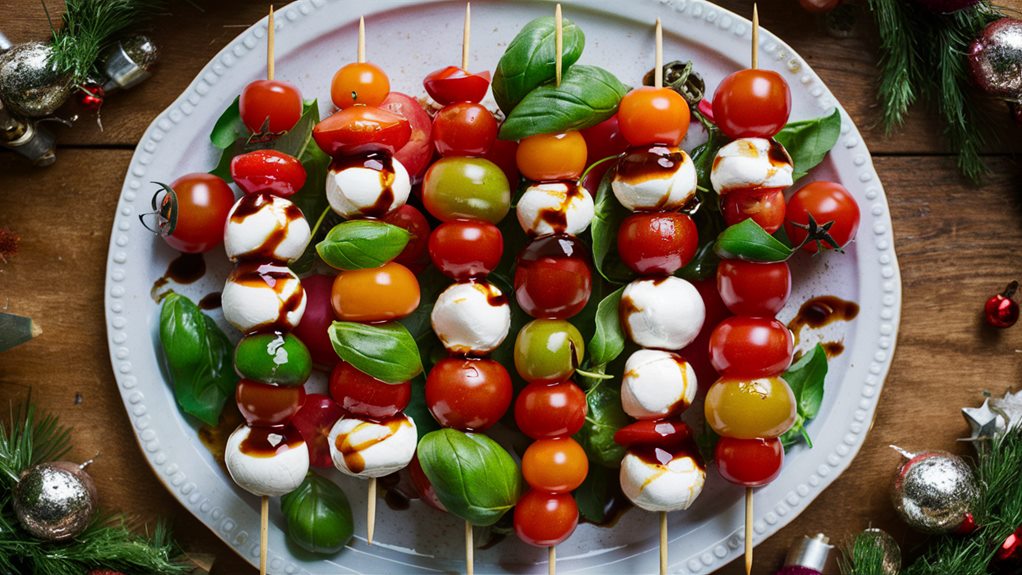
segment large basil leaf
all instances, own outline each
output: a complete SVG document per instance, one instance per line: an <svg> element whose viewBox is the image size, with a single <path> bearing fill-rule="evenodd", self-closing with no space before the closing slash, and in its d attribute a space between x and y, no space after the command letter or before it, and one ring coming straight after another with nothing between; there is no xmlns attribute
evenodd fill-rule
<svg viewBox="0 0 1022 575"><path fill-rule="evenodd" d="M377 220L350 220L334 226L323 240L316 245L316 250L322 260L332 267L342 270L354 270L379 267L397 257L406 246L410 238L409 232L403 228Z"/></svg>
<svg viewBox="0 0 1022 575"><path fill-rule="evenodd" d="M620 323L619 306L624 287L613 292L600 301L595 318L595 332L587 347L589 354L591 367L604 366L614 360L625 350L625 336Z"/></svg>
<svg viewBox="0 0 1022 575"><path fill-rule="evenodd" d="M333 554L341 551L353 535L353 522L352 511L348 500L341 488L328 479L311 472L297 489L281 497L281 509L286 521L286 531L289 540L301 548L314 553Z"/></svg>
<svg viewBox="0 0 1022 575"><path fill-rule="evenodd" d="M621 406L619 388L605 383L599 383L587 391L588 412L582 428L574 437L586 451L591 462L607 467L618 467L625 453L625 449L613 441L613 437L617 430L632 422Z"/></svg>
<svg viewBox="0 0 1022 575"><path fill-rule="evenodd" d="M824 117L808 120L788 123L774 138L783 145L791 157L794 165L793 180L797 181L822 161L831 148L835 145L840 134L841 122L840 112L836 108L831 115Z"/></svg>
<svg viewBox="0 0 1022 575"><path fill-rule="evenodd" d="M787 260L793 253L792 248L786 245L768 233L754 220L750 218L728 227L717 238L714 249L717 255L722 258L734 258L757 262L779 262Z"/></svg>
<svg viewBox="0 0 1022 575"><path fill-rule="evenodd" d="M374 325L351 322L334 321L328 330L329 336L334 349L339 357L364 373L388 383L394 384L408 381L423 371L418 348L413 337L403 325L397 322Z"/></svg>
<svg viewBox="0 0 1022 575"><path fill-rule="evenodd" d="M584 129L600 123L614 114L622 97L627 93L629 88L617 79L612 73L596 66L576 65L566 70L559 86L549 84L541 86L529 92L507 117L499 130L499 138L507 140L518 140L532 135Z"/></svg>
<svg viewBox="0 0 1022 575"><path fill-rule="evenodd" d="M828 362L825 348L818 343L811 351L805 354L781 376L788 384L795 396L798 416L795 425L780 438L787 448L803 439L812 448L812 442L804 426L807 421L816 417L822 402L824 391L824 383L828 370Z"/></svg>
<svg viewBox="0 0 1022 575"><path fill-rule="evenodd" d="M619 203L613 193L611 185L617 169L613 167L606 172L598 187L595 202L595 215L591 225L592 242L594 265L601 276L609 282L617 284L628 283L635 276L623 262L617 252L616 241L618 229L630 212Z"/></svg>
<svg viewBox="0 0 1022 575"><path fill-rule="evenodd" d="M233 368L233 347L227 337L209 316L205 315L196 304L187 298L175 293L169 293L163 300L160 318L160 340L177 403L185 413L192 415L208 425L215 426L227 399L233 397L238 378Z"/></svg>
<svg viewBox="0 0 1022 575"><path fill-rule="evenodd" d="M537 18L526 24L510 43L498 63L492 81L492 91L498 106L508 116L515 106L532 90L555 79L556 67L555 21L552 16ZM568 19L562 19L562 73L578 60L584 48L585 40L582 30Z"/></svg>
<svg viewBox="0 0 1022 575"><path fill-rule="evenodd" d="M215 124L210 136L210 140L216 148L223 150L229 148L235 141L248 135L248 130L241 118L240 113L240 97L236 97L231 105L224 111Z"/></svg>
<svg viewBox="0 0 1022 575"><path fill-rule="evenodd" d="M508 452L493 440L482 434L466 433L451 429L439 429L423 436L418 445L417 456L424 472L433 487L438 498L448 511L474 525L483 526L492 525L516 504L522 489L522 478L517 464Z"/></svg>

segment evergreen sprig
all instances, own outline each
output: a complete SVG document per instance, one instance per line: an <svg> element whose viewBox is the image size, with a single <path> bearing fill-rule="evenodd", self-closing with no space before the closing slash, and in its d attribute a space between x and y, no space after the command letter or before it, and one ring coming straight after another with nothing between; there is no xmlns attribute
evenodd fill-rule
<svg viewBox="0 0 1022 575"><path fill-rule="evenodd" d="M840 569L843 574L866 575L886 575L885 566L886 550L878 537L868 532L862 532L856 536L846 548L842 549L838 559Z"/></svg>

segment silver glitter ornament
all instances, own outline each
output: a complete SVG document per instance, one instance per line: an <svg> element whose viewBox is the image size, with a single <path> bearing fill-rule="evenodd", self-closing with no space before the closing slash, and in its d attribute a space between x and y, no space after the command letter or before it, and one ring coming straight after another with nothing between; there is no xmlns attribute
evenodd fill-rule
<svg viewBox="0 0 1022 575"><path fill-rule="evenodd" d="M891 446L907 459L898 469L891 492L892 500L896 509L906 523L919 530L928 533L945 533L960 527L970 513L978 493L977 481L972 470L961 457L942 451L927 451L914 454L906 452L895 446Z"/></svg>
<svg viewBox="0 0 1022 575"><path fill-rule="evenodd" d="M137 34L125 38L108 48L104 53L101 59L104 73L109 80L102 86L105 92L110 92L114 90L131 88L149 77L158 57L158 51L156 46L147 35Z"/></svg>
<svg viewBox="0 0 1022 575"><path fill-rule="evenodd" d="M902 563L900 548L894 539L886 532L877 528L868 528L861 533L860 537L865 537L881 550L882 555L882 559L880 567L882 575L898 575L901 569Z"/></svg>
<svg viewBox="0 0 1022 575"><path fill-rule="evenodd" d="M1016 101L1022 99L1022 20L1010 18L1002 18L988 25L970 47L968 56L972 77L981 89L994 96Z"/></svg>
<svg viewBox="0 0 1022 575"><path fill-rule="evenodd" d="M72 91L71 78L69 74L58 72L50 62L52 50L49 45L39 42L29 42L14 46L0 55L0 96L7 108L17 115L32 118L45 117L53 114L67 99Z"/></svg>
<svg viewBox="0 0 1022 575"><path fill-rule="evenodd" d="M34 536L45 540L62 541L75 537L87 527L95 512L97 495L92 479L84 470L85 466L67 462L51 462L37 465L24 472L16 485L14 495L14 510L21 526Z"/></svg>

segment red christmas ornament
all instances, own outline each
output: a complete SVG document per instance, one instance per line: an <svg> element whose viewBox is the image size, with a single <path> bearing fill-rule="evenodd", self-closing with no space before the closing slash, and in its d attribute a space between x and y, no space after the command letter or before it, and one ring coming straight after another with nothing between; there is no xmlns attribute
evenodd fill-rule
<svg viewBox="0 0 1022 575"><path fill-rule="evenodd" d="M966 535L970 534L978 528L978 526L972 513L966 513L962 522L954 531L955 534L960 535Z"/></svg>
<svg viewBox="0 0 1022 575"><path fill-rule="evenodd" d="M1019 317L1019 303L1012 299L1020 284L1016 281L1012 281L1003 292L990 297L987 301L984 309L986 322L990 325L997 328L1007 328L1013 326L1017 321Z"/></svg>
<svg viewBox="0 0 1022 575"><path fill-rule="evenodd" d="M80 86L77 94L77 98L80 105L87 110L95 112L99 110L104 102L105 92L103 88L98 84L89 83Z"/></svg>

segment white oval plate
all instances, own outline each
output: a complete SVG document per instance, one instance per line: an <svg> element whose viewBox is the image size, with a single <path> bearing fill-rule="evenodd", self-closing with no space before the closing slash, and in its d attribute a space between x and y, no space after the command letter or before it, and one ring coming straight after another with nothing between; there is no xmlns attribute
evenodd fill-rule
<svg viewBox="0 0 1022 575"><path fill-rule="evenodd" d="M210 170L217 158L207 136L216 119L247 83L264 75L266 19L236 37L207 65L181 96L148 127L132 159L118 205L109 248L105 303L111 359L118 385L141 447L160 480L195 516L254 565L258 555L258 500L236 488L198 440L195 425L179 413L157 356L158 309L149 291L175 254L141 227L136 216L148 210L154 181L169 182L185 172ZM788 455L781 478L756 492L755 542L764 540L796 516L851 463L869 428L894 349L900 309L900 285L887 202L860 134L842 109L841 138L826 160L807 178L841 181L857 198L863 215L857 242L844 254L794 258L795 289L788 308L779 315L786 322L809 297L827 294L858 302L863 310L856 320L803 335L803 347L821 340L843 342L847 350L832 361L822 410L809 427L815 448L797 447ZM277 11L277 76L298 85L306 98L318 97L325 113L333 71L354 57L359 9L366 9L369 58L389 72L393 89L418 96L425 73L458 61L464 2L379 0L354 7L340 0L300 0ZM663 18L666 59L693 59L711 91L726 74L748 65L751 25L744 19L702 0L646 0L630 2L624 11L620 2L564 0L565 14L585 30L587 42L582 61L606 67L627 83L637 84L654 61L653 21ZM463 571L462 522L413 502L411 510L398 512L380 505L374 546L364 541L365 482L335 476L356 509L356 536L342 553L324 560L288 547L278 506L272 505L269 564L272 573L409 572ZM743 544L742 490L723 481L712 471L705 491L691 510L670 514L670 569L672 573L708 573L740 555ZM564 573L656 572L658 561L656 516L632 510L612 530L582 524L571 539L558 547L558 569ZM473 12L472 70L493 69L509 39L529 20L554 11L549 2L476 2ZM840 104L804 60L765 29L760 36L760 66L781 72L792 88L794 120L823 116ZM546 573L546 553L510 538L476 554L476 572ZM201 281L174 289L195 299L221 288L229 267L221 248L206 255L209 270Z"/></svg>

